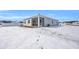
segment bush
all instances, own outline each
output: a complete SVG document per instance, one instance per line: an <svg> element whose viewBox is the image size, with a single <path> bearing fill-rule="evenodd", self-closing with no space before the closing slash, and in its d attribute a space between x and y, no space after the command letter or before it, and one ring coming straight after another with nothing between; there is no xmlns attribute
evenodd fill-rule
<svg viewBox="0 0 79 59"><path fill-rule="evenodd" d="M46 26L49 27L51 25L49 24Z"/></svg>

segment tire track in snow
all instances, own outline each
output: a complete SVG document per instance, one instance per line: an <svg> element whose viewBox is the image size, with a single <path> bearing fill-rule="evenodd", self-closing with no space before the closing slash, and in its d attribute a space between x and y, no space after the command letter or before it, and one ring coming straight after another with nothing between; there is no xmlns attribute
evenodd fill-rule
<svg viewBox="0 0 79 59"><path fill-rule="evenodd" d="M45 33L51 36L57 36L57 37L65 39L70 40L77 42L79 42L78 40L76 40L72 39L72 36L70 36L62 34L55 32L53 32L47 29L43 28L42 29L44 32L45 30ZM46 33L49 32L51 34Z"/></svg>
<svg viewBox="0 0 79 59"><path fill-rule="evenodd" d="M73 43L74 42L77 46L79 45L79 41L77 40L72 39L72 36L69 36L65 35L55 32L53 32L47 29L43 28L41 28L41 32L42 30L41 34L45 35L50 36L53 38L53 37L57 37L63 40L65 40L69 45L70 43L70 42ZM71 44L72 48L74 46ZM78 47L78 48L79 48L79 47Z"/></svg>

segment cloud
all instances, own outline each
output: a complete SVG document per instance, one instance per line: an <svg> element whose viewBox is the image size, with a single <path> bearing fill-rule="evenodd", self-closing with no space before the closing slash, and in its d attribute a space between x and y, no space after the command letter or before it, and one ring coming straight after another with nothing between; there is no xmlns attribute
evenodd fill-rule
<svg viewBox="0 0 79 59"><path fill-rule="evenodd" d="M0 12L8 11L10 10L0 10Z"/></svg>
<svg viewBox="0 0 79 59"><path fill-rule="evenodd" d="M0 16L11 16L16 15L16 13L8 12L0 12Z"/></svg>
<svg viewBox="0 0 79 59"><path fill-rule="evenodd" d="M29 17L30 16L0 16L0 20L22 20Z"/></svg>
<svg viewBox="0 0 79 59"><path fill-rule="evenodd" d="M21 20L29 17L30 16L26 16L23 14L19 14L12 12L11 12L8 10L0 10L0 20Z"/></svg>
<svg viewBox="0 0 79 59"><path fill-rule="evenodd" d="M51 17L57 19L61 21L68 20L75 20L73 16L69 16L69 18L66 14L66 16L62 15L64 16L61 15L53 14L47 14ZM78 17L78 16L77 15L77 17Z"/></svg>

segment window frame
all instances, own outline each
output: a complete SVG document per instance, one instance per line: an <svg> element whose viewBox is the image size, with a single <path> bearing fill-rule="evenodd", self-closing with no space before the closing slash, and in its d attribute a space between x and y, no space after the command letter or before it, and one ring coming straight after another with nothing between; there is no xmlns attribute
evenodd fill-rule
<svg viewBox="0 0 79 59"><path fill-rule="evenodd" d="M30 20L28 20L28 23L30 23Z"/></svg>

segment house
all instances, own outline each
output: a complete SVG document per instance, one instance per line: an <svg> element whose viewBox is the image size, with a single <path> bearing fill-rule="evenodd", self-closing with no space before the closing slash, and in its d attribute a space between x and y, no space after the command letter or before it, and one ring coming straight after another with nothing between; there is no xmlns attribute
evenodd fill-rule
<svg viewBox="0 0 79 59"><path fill-rule="evenodd" d="M33 16L24 20L23 26L36 27L40 27L53 26L57 26L59 24L58 20L52 18L42 15L38 14L38 15Z"/></svg>
<svg viewBox="0 0 79 59"><path fill-rule="evenodd" d="M75 21L77 22L73 22L72 25L77 26L79 26L79 21Z"/></svg>
<svg viewBox="0 0 79 59"><path fill-rule="evenodd" d="M73 25L74 26L78 25L79 27L79 21L64 21L63 24L66 25Z"/></svg>
<svg viewBox="0 0 79 59"><path fill-rule="evenodd" d="M18 26L18 22L14 21L12 21L6 20L8 21L4 20L1 20L0 22L0 26Z"/></svg>

